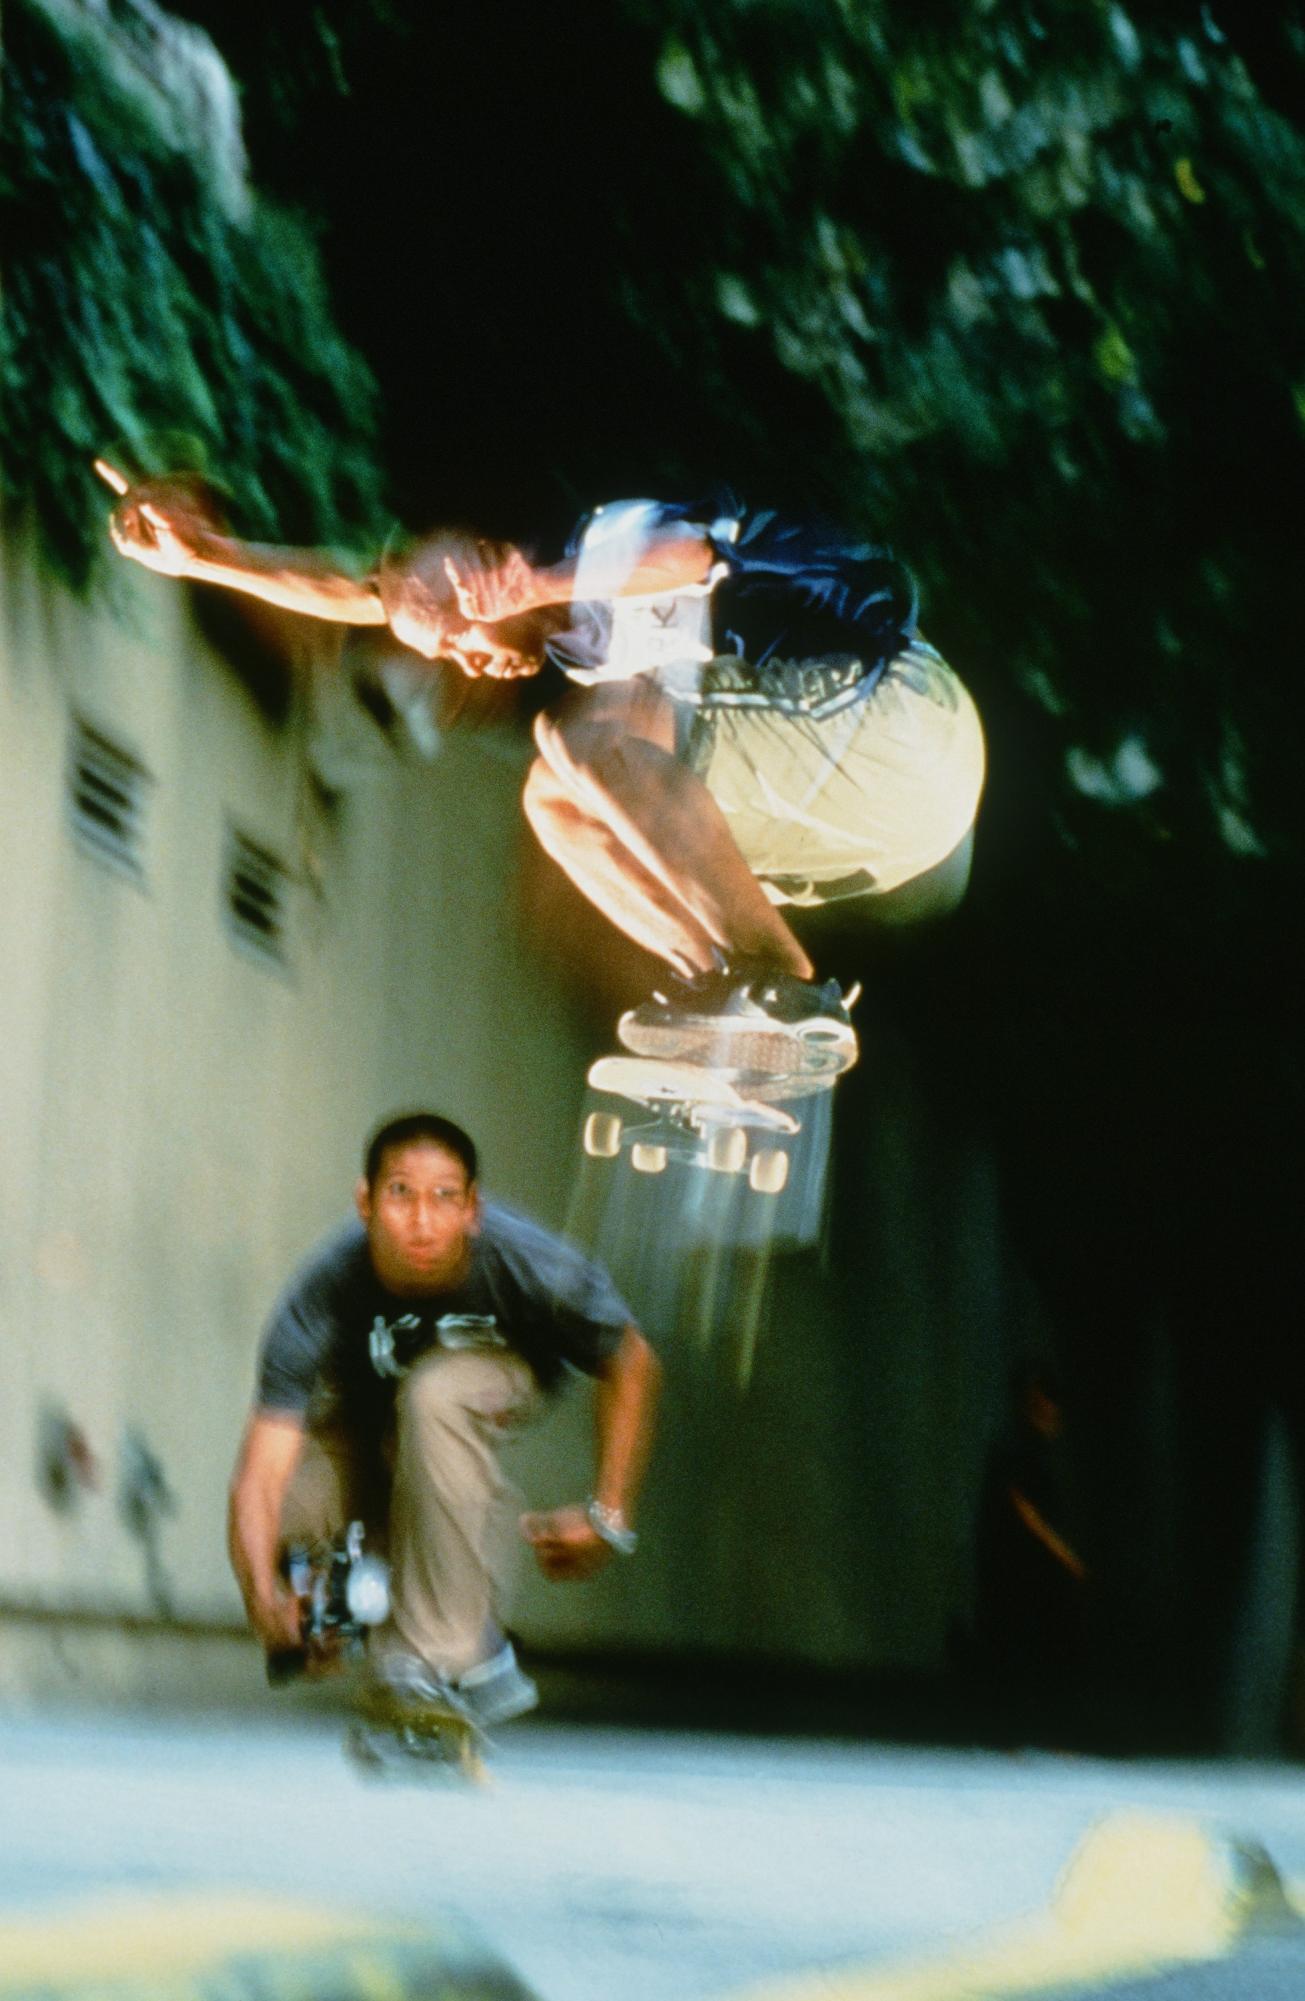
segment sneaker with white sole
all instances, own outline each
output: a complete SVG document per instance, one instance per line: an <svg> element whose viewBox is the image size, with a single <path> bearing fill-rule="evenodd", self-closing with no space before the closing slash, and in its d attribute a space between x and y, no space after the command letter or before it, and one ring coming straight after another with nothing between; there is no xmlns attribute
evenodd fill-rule
<svg viewBox="0 0 1305 2001"><path fill-rule="evenodd" d="M537 1685L521 1668L511 1642L507 1641L495 1655L466 1672L456 1683L456 1693L478 1723L486 1728L514 1719L537 1707L539 1702Z"/></svg>
<svg viewBox="0 0 1305 2001"><path fill-rule="evenodd" d="M536 1685L521 1669L511 1642L505 1642L498 1652L455 1680L413 1653L393 1649L372 1665L371 1686L388 1704L420 1710L443 1709L464 1717L482 1729L507 1721L538 1707L539 1697Z"/></svg>
<svg viewBox="0 0 1305 2001"><path fill-rule="evenodd" d="M472 1720L470 1708L453 1679L414 1653L392 1648L371 1663L366 1693L399 1707L410 1707L414 1709L444 1709Z"/></svg>
<svg viewBox="0 0 1305 2001"><path fill-rule="evenodd" d="M806 1079L808 1089L829 1085L858 1059L858 1041L847 1010L856 993L845 996L837 981L808 982L785 970L753 962L739 962L727 970L706 972L686 981L669 979L665 989L620 1017L616 1031L622 1044L636 1054L688 1060L757 1077Z"/></svg>

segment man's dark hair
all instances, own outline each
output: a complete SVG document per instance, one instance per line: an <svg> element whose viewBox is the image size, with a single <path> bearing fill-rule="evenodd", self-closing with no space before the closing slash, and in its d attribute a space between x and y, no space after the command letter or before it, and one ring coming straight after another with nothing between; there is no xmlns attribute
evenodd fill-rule
<svg viewBox="0 0 1305 2001"><path fill-rule="evenodd" d="M469 1135L457 1124L437 1113L416 1111L387 1119L369 1138L364 1153L364 1173L369 1190L375 1187L385 1153L392 1148L424 1142L438 1146L455 1156L465 1166L468 1186L476 1180L478 1168L476 1147Z"/></svg>

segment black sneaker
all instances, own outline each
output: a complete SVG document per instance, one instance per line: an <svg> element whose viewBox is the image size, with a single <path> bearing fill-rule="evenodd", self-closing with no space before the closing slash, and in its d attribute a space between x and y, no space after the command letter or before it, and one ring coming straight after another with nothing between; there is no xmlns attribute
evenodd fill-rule
<svg viewBox="0 0 1305 2001"><path fill-rule="evenodd" d="M698 1061L710 1066L769 1077L822 1078L829 1084L857 1060L858 1042L848 1014L849 1001L836 981L807 982L782 969L751 962L667 983L667 988L619 1018L618 1039L635 1054Z"/></svg>

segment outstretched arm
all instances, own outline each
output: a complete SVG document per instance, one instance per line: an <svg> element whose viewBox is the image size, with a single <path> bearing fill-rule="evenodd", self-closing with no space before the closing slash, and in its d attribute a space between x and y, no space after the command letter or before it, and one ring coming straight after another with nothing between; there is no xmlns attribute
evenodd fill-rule
<svg viewBox="0 0 1305 2001"><path fill-rule="evenodd" d="M182 479L147 481L131 487L101 461L96 467L122 497L110 520L109 531L119 553L159 573L214 584L297 613L351 625L384 625L387 620L374 575L355 579L328 552L245 542L223 533L199 483Z"/></svg>
<svg viewBox="0 0 1305 2001"><path fill-rule="evenodd" d="M593 1497L601 1510L618 1523L629 1527L651 1448L662 1370L654 1351L633 1326L625 1328L620 1344L598 1377L595 1402L596 1464ZM522 1517L522 1530L546 1576L556 1581L588 1576L609 1560L613 1549L596 1531L583 1507L575 1506Z"/></svg>

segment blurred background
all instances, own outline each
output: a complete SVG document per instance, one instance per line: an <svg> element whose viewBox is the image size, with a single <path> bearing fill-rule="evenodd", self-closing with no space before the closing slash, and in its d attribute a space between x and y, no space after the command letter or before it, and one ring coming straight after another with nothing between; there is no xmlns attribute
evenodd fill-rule
<svg viewBox="0 0 1305 2001"><path fill-rule="evenodd" d="M1119 1750L1300 1751L1300 1038L1305 15L1298 5L924 0L618 0L598 9L450 8L8 0L3 31L0 678L0 1313L9 1385L1 1406L0 1683L13 1693L259 1684L222 1551L224 1494L265 1311L290 1265L347 1204L363 1131L389 1110L429 1100L474 1130L489 1184L606 1257L666 1358L669 1390L639 1562L571 1595L527 1585L521 1638L583 1700L783 1715L863 1732ZM968 904L941 930L872 939L846 917L807 934L823 969L863 981L861 1065L840 1088L797 1204L710 1195L687 1168L652 1184L580 1154L585 1068L646 976L530 845L516 804L541 687L509 696L448 685L395 648L129 570L110 551L97 451L136 474L184 465L209 477L236 532L370 558L389 534L456 518L554 555L580 511L628 494L688 498L723 479L756 502L824 513L892 544L919 579L923 629L973 689L992 765ZM576 1397L530 1445L523 1477L540 1501L572 1497L588 1418Z"/></svg>

